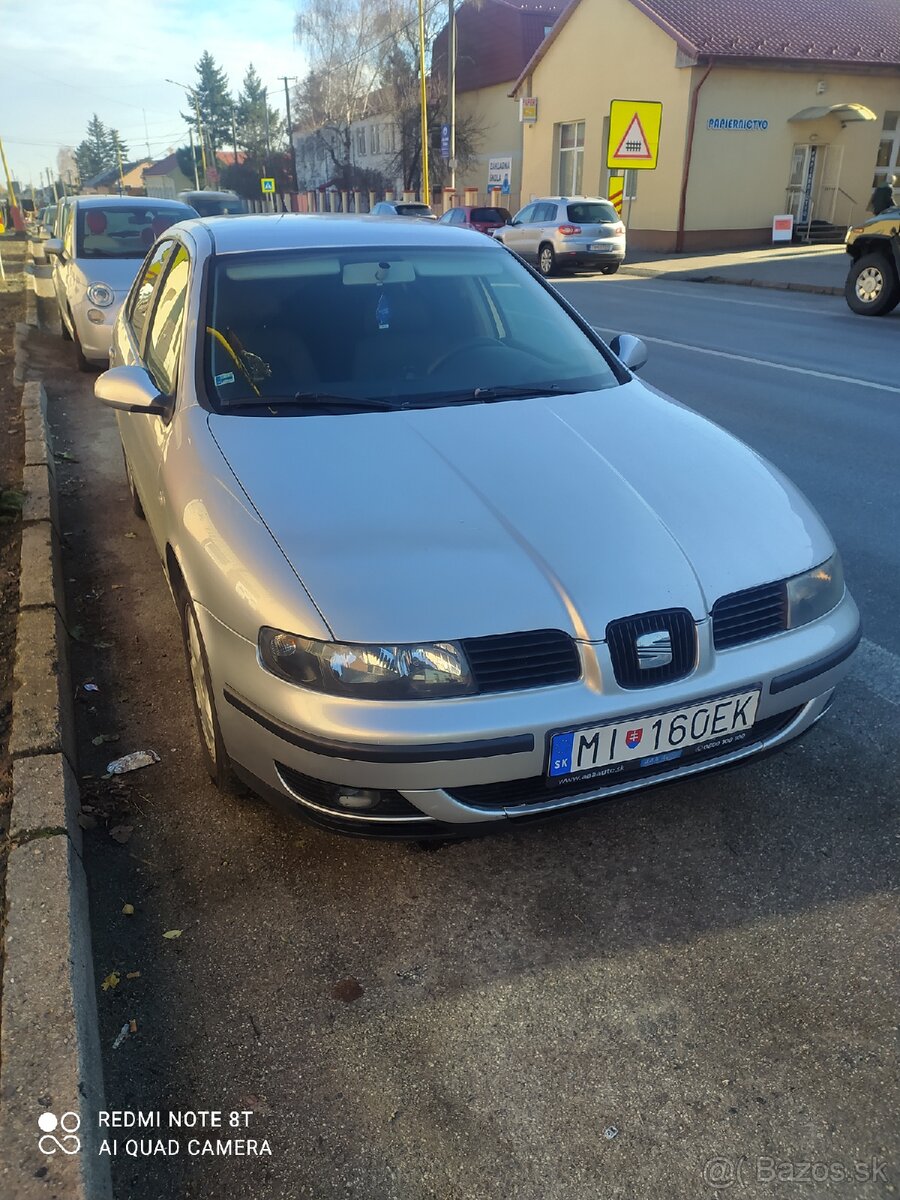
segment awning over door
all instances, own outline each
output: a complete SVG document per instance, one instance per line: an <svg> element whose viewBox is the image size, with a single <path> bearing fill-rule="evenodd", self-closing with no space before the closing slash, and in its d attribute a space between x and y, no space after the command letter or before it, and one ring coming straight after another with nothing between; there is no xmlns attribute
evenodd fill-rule
<svg viewBox="0 0 900 1200"><path fill-rule="evenodd" d="M828 106L812 106L799 111L788 119L789 123L816 120L829 116L834 116L844 124L852 122L865 122L877 120L876 114L865 105L858 103L839 103Z"/></svg>

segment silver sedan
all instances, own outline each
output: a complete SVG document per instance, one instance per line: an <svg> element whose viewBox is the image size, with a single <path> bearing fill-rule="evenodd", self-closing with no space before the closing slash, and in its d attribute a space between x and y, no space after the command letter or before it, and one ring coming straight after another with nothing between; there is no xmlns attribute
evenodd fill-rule
<svg viewBox="0 0 900 1200"><path fill-rule="evenodd" d="M109 371L96 382L96 395L116 410L135 511L145 515L179 611L205 766L222 788L238 782L336 830L398 836L452 835L512 823L737 763L791 742L824 716L859 638L859 621L833 541L812 507L778 471L733 437L635 377L647 354L638 339L622 335L607 346L564 300L509 251L474 231L364 217L266 216L189 222L169 230L146 260L115 326Z"/></svg>

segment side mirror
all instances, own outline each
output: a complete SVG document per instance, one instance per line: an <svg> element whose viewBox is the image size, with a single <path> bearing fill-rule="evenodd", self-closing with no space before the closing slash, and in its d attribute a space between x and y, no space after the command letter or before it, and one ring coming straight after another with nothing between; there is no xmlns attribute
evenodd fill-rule
<svg viewBox="0 0 900 1200"><path fill-rule="evenodd" d="M646 345L641 339L629 334L625 333L613 337L609 344L613 352L628 369L636 373L645 365L648 359L648 350Z"/></svg>
<svg viewBox="0 0 900 1200"><path fill-rule="evenodd" d="M62 258L64 251L63 243L59 238L50 237L44 244L44 251L47 256L52 256Z"/></svg>
<svg viewBox="0 0 900 1200"><path fill-rule="evenodd" d="M514 218L510 218L505 224L511 226L515 226L519 224L518 220Z"/></svg>
<svg viewBox="0 0 900 1200"><path fill-rule="evenodd" d="M147 372L143 368L136 366L118 366L108 370L98 377L94 386L95 397L113 409L126 412L168 416L169 406L156 388Z"/></svg>

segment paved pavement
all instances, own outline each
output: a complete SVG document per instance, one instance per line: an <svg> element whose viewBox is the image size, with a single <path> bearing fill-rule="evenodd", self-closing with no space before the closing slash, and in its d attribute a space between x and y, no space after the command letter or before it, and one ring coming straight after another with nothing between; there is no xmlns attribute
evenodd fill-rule
<svg viewBox="0 0 900 1200"><path fill-rule="evenodd" d="M252 1109L252 1136L270 1140L271 1158L115 1157L112 1170L118 1200L204 1197L393 1200L553 1200L808 1196L868 1200L897 1194L895 1027L895 830L891 815L900 775L900 635L895 621L899 510L892 448L900 444L900 385L895 367L900 315L880 321L852 317L841 301L621 277L562 285L593 324L641 333L652 349L644 377L736 432L796 477L838 535L867 630L863 654L831 715L800 745L748 768L616 802L582 817L434 850L333 838L251 802L221 798L200 773L176 618L145 526L130 515L114 421L72 369L71 346L38 337L60 449L71 622L76 625L75 678L100 686L78 709L83 775L97 777L113 755L152 746L163 761L128 778L122 795L84 778L102 819L85 834L98 980L119 970L122 982L99 995L108 1103L112 1109ZM103 831L114 809L135 831L123 845ZM131 1017L138 1029L114 1050L116 1036Z"/></svg>
<svg viewBox="0 0 900 1200"><path fill-rule="evenodd" d="M810 246L787 244L734 252L713 252L697 255L675 254L655 257L649 254L630 254L622 273L645 276L663 276L670 279L750 285L781 290L816 291L842 295L849 259L842 245Z"/></svg>

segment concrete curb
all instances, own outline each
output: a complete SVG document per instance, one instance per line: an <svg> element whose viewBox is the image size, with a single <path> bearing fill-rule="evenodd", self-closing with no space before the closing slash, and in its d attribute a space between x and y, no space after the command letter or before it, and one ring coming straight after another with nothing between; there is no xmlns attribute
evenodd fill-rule
<svg viewBox="0 0 900 1200"><path fill-rule="evenodd" d="M736 278L717 275L699 275L693 272L672 271L623 265L620 269L621 273L635 276L653 278L664 278L681 282L703 283L762 288L772 290L841 296L845 293L842 287L809 284L797 282L763 280L752 278Z"/></svg>
<svg viewBox="0 0 900 1200"><path fill-rule="evenodd" d="M54 469L46 417L47 396L41 384L30 382L23 387L22 406L26 433L20 599L17 628L10 752L13 758L13 788L4 939L5 961L0 1029L0 1093L4 1114L0 1151L0 1194L8 1200L111 1200L109 1160L99 1157L97 1111L105 1107L91 946L87 887L82 858L82 837L77 818L80 802L76 778L73 698L65 624ZM54 1139L63 1137L62 1128L42 1138L37 1122L42 1111L79 1119L80 1152L71 1154L55 1148Z"/></svg>

